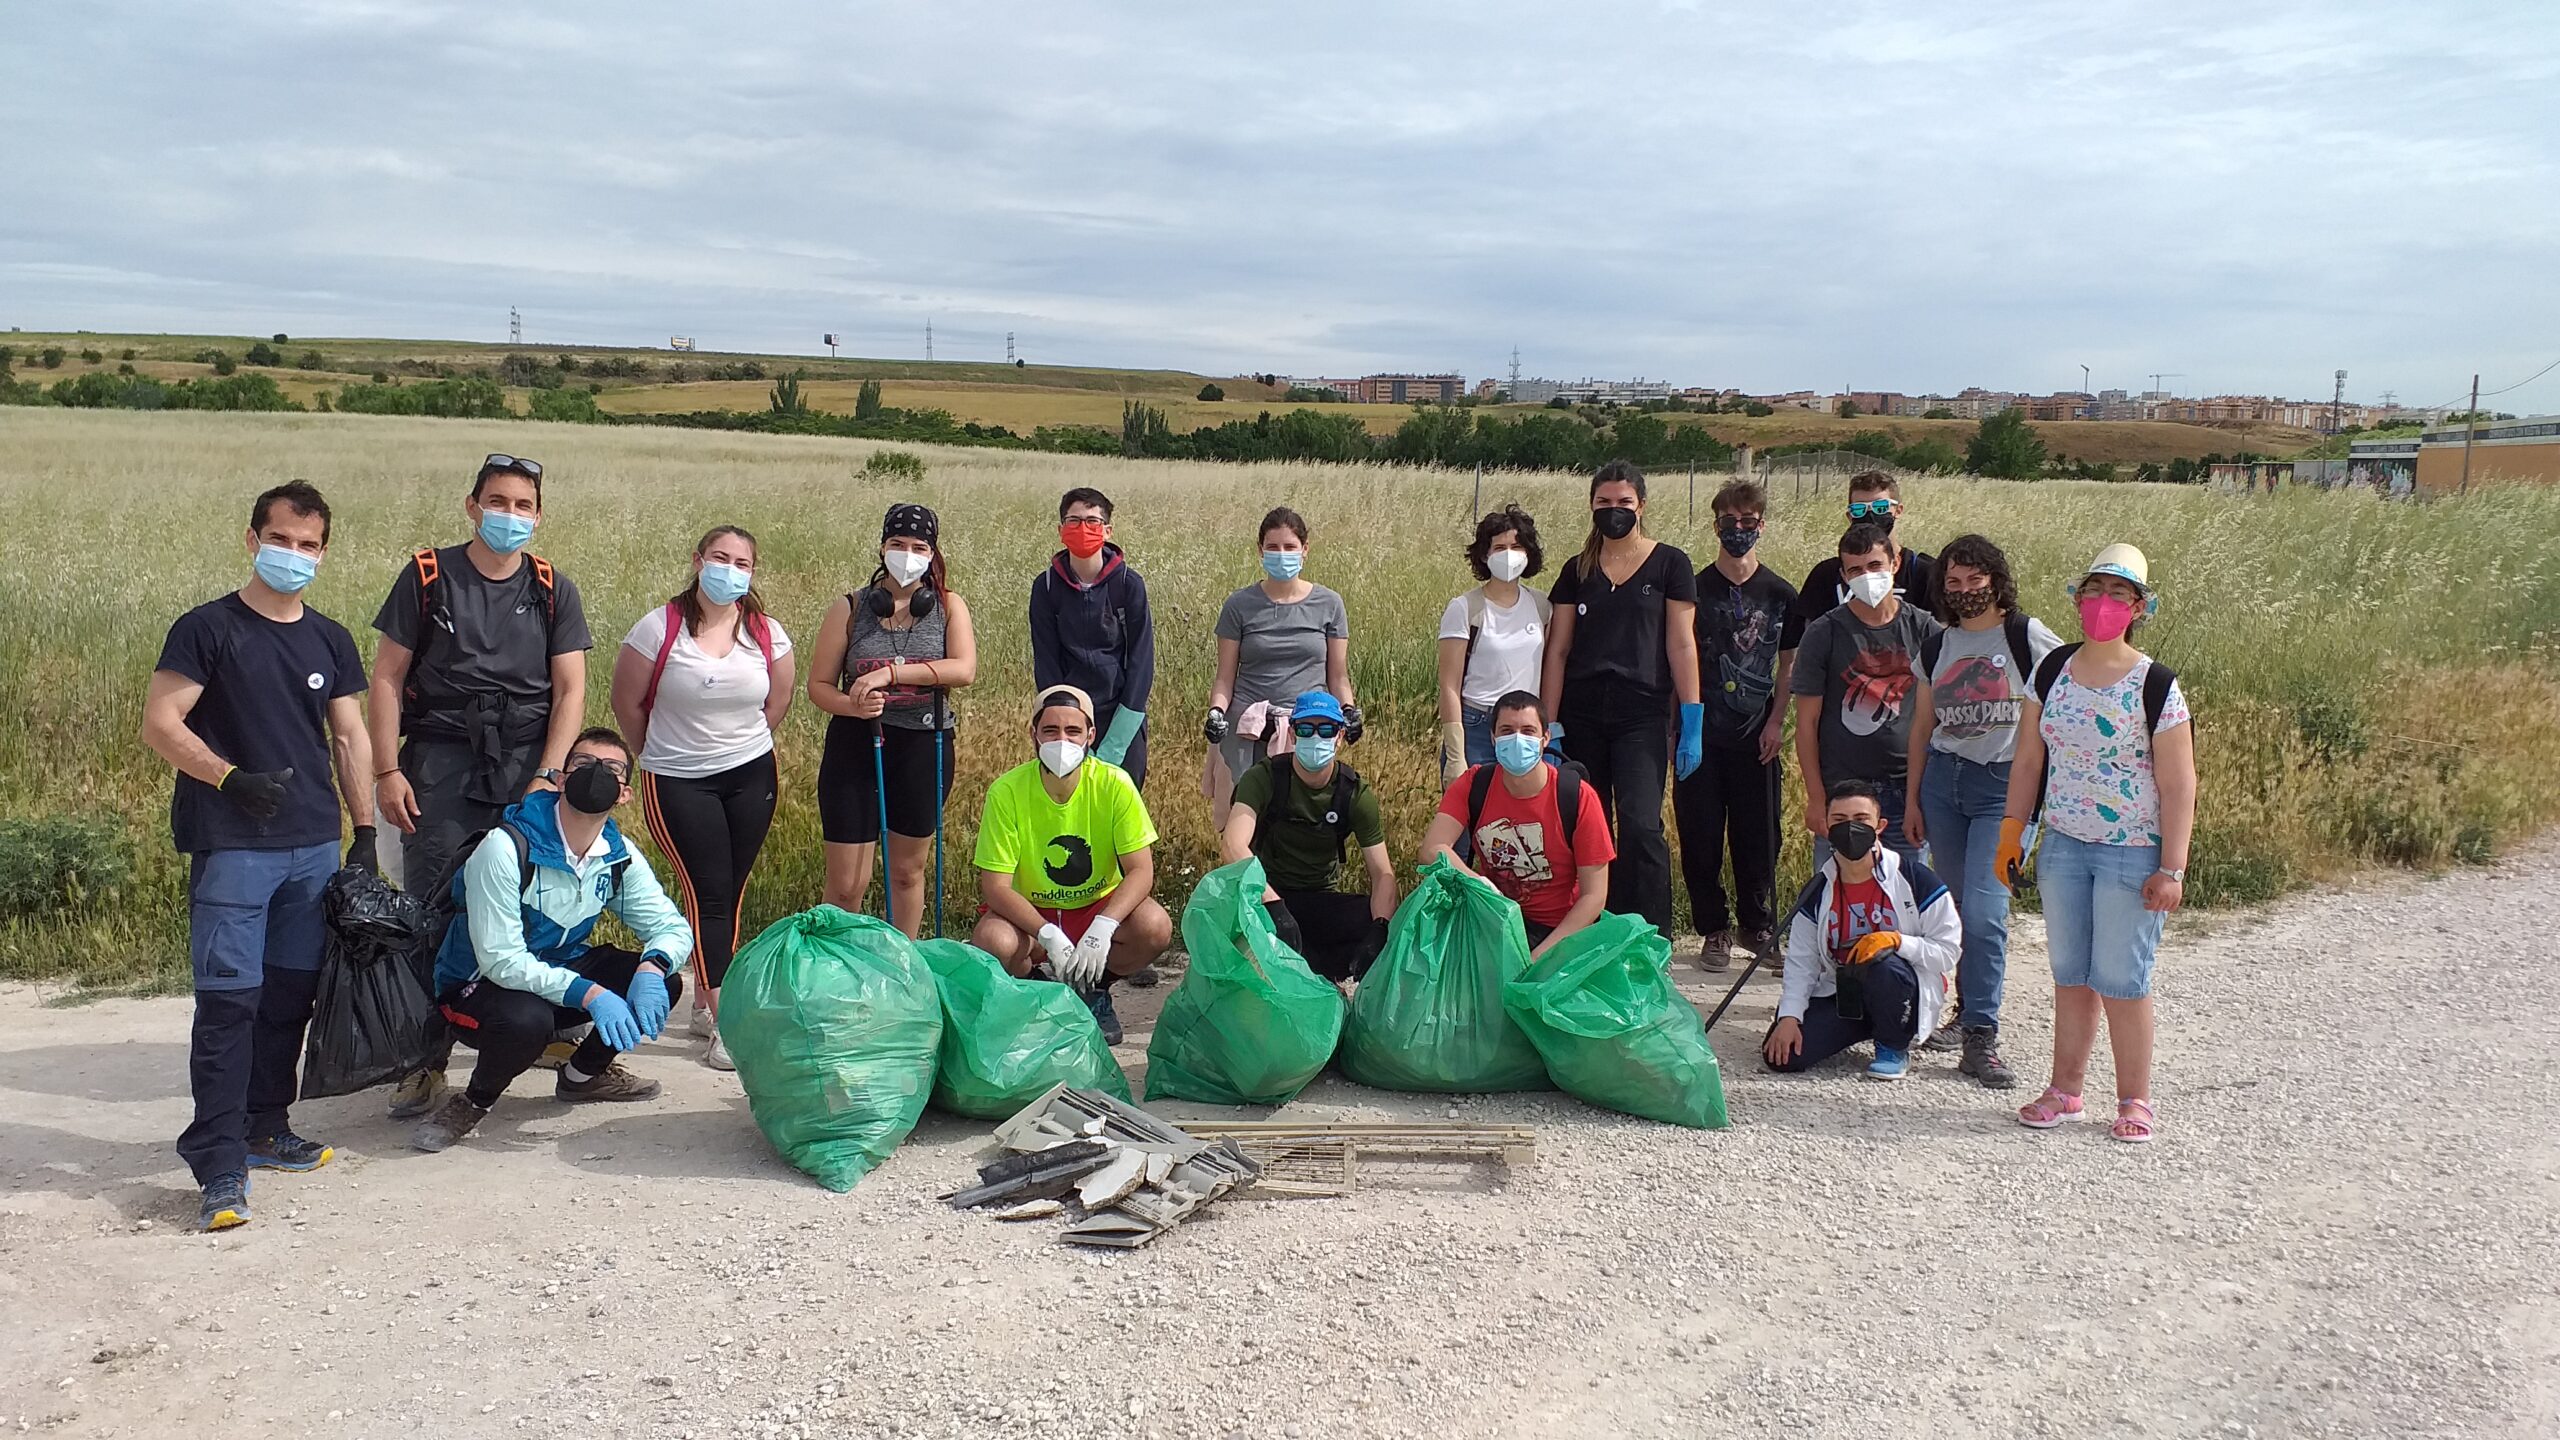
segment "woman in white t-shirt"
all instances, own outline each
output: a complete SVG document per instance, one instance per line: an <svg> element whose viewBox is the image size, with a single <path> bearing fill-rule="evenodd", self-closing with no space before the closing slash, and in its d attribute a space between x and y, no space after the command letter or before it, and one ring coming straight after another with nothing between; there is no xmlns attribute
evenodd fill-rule
<svg viewBox="0 0 2560 1440"><path fill-rule="evenodd" d="M1514 503L1483 516L1464 555L1481 584L1450 601L1439 624L1438 697L1443 785L1450 785L1471 766L1493 764L1492 725L1494 703L1511 691L1537 693L1550 613L1547 598L1519 582L1540 572L1543 557L1533 518Z"/></svg>
<svg viewBox="0 0 2560 1440"><path fill-rule="evenodd" d="M732 1069L716 1032L717 994L738 943L743 893L776 809L777 783L774 735L795 693L791 642L753 591L756 539L738 526L720 526L696 546L694 582L632 626L616 657L610 701L624 734L637 753L645 818L654 843L675 870L687 919L694 929L695 1030L712 1038L704 1060L717 1069Z"/></svg>

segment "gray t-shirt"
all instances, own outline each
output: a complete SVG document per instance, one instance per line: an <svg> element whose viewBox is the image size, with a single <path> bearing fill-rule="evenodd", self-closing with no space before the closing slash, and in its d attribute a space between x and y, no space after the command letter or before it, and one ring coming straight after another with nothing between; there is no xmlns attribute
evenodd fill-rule
<svg viewBox="0 0 2560 1440"><path fill-rule="evenodd" d="M948 656L947 606L937 603L922 617L892 629L869 610L866 591L848 596L851 620L843 670L844 684L859 673L897 663L941 660ZM956 714L947 702L947 691L933 687L901 684L886 688L881 722L893 728L922 731L937 728L956 729Z"/></svg>
<svg viewBox="0 0 2560 1440"><path fill-rule="evenodd" d="M1215 627L1216 637L1238 641L1239 651L1231 704L1236 710L1258 701L1290 701L1306 691L1324 688L1326 679L1326 649L1329 639L1348 638L1347 613L1341 596L1320 584L1294 605L1274 602L1258 583L1235 591L1225 601Z"/></svg>
<svg viewBox="0 0 2560 1440"><path fill-rule="evenodd" d="M505 694L529 712L546 714L553 695L549 661L555 656L588 650L592 642L578 590L565 573L554 571L553 594L546 599L530 557L507 580L489 581L471 562L465 545L435 551L443 616L423 616L418 568L414 558L405 563L373 623L378 633L413 652L404 722L422 710L448 710L470 694Z"/></svg>
<svg viewBox="0 0 2560 1440"><path fill-rule="evenodd" d="M1789 684L1793 696L1820 696L1823 700L1818 738L1823 784L1853 779L1901 787L1907 779L1912 694L1920 644L1943 628L1935 618L1906 602L1881 626L1866 626L1845 603L1814 620L1805 631Z"/></svg>
<svg viewBox="0 0 2560 1440"><path fill-rule="evenodd" d="M2031 686L2034 666L2061 643L2059 636L2031 616L2026 620L2029 667L2022 673L2010 646L2005 625L1978 631L1952 627L1941 632L1935 666L1928 677L1932 693L1933 727L1929 749L1982 764L2005 764L2013 758L2022 697Z"/></svg>

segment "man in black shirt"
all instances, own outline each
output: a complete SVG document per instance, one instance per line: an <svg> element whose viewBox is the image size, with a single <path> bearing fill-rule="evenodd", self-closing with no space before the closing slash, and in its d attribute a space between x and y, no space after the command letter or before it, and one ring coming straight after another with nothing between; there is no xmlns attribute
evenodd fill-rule
<svg viewBox="0 0 2560 1440"><path fill-rule="evenodd" d="M331 513L317 489L297 480L268 490L255 501L245 542L254 577L239 590L189 610L171 626L144 701L142 738L178 771L170 814L173 842L189 859L190 950L195 1006L189 1054L194 1113L177 1146L201 1188L200 1228L222 1230L248 1221L247 1170L308 1171L328 1162L334 1152L291 1131L287 1114L316 991L324 937L322 886L339 866L339 798L355 825L345 864L374 869L373 806L366 782L373 758L360 701L366 677L347 630L300 599L326 552Z"/></svg>
<svg viewBox="0 0 2560 1440"><path fill-rule="evenodd" d="M1893 594L1921 610L1934 610L1936 591L1936 565L1930 554L1902 546L1896 537L1898 521L1904 509L1896 477L1881 471L1868 471L1852 476L1849 482L1848 524L1879 524L1894 551ZM1849 600L1849 594L1838 557L1821 560L1807 576L1788 615L1781 648L1791 651L1798 648L1810 622Z"/></svg>
<svg viewBox="0 0 2560 1440"><path fill-rule="evenodd" d="M413 892L426 892L447 879L465 839L496 824L506 808L534 788L553 788L582 723L589 630L575 584L526 547L540 518L542 466L528 459L493 453L481 465L463 508L475 531L465 545L417 552L403 569L373 622L379 636L369 702L373 730L390 756L375 776L375 798L385 820L401 833L401 880ZM405 1079L391 1101L395 1119L421 1115L434 1106L442 1088L441 1064Z"/></svg>
<svg viewBox="0 0 2560 1440"><path fill-rule="evenodd" d="M1724 485L1711 502L1720 549L1713 563L1697 572L1696 634L1704 713L1704 763L1674 786L1673 800L1694 924L1706 939L1697 963L1711 972L1728 968L1736 916L1751 954L1774 961L1776 863L1780 841L1780 758L1792 651L1781 650L1781 636L1797 591L1755 554L1766 510L1765 492L1749 480ZM1730 912L1722 877L1729 834L1735 894Z"/></svg>

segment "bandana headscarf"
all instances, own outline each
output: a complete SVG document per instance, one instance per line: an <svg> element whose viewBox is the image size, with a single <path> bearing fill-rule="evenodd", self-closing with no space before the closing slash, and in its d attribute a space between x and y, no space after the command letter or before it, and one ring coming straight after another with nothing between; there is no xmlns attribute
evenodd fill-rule
<svg viewBox="0 0 2560 1440"><path fill-rule="evenodd" d="M918 538L938 548L938 518L932 510L919 504L903 503L891 506L884 517L881 535L883 541L896 537Z"/></svg>

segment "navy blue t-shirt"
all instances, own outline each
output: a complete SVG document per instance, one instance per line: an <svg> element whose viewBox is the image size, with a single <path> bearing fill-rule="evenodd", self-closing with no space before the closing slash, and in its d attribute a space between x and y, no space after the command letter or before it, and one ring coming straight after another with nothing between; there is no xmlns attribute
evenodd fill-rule
<svg viewBox="0 0 2560 1440"><path fill-rule="evenodd" d="M332 699L363 694L368 684L361 660L346 628L309 607L291 624L269 620L233 592L189 610L172 625L156 666L205 687L185 723L218 757L252 773L293 769L282 808L269 820L253 819L217 789L182 773L177 779L171 812L172 837L179 852L285 849L335 842L341 834L327 728L327 712Z"/></svg>

